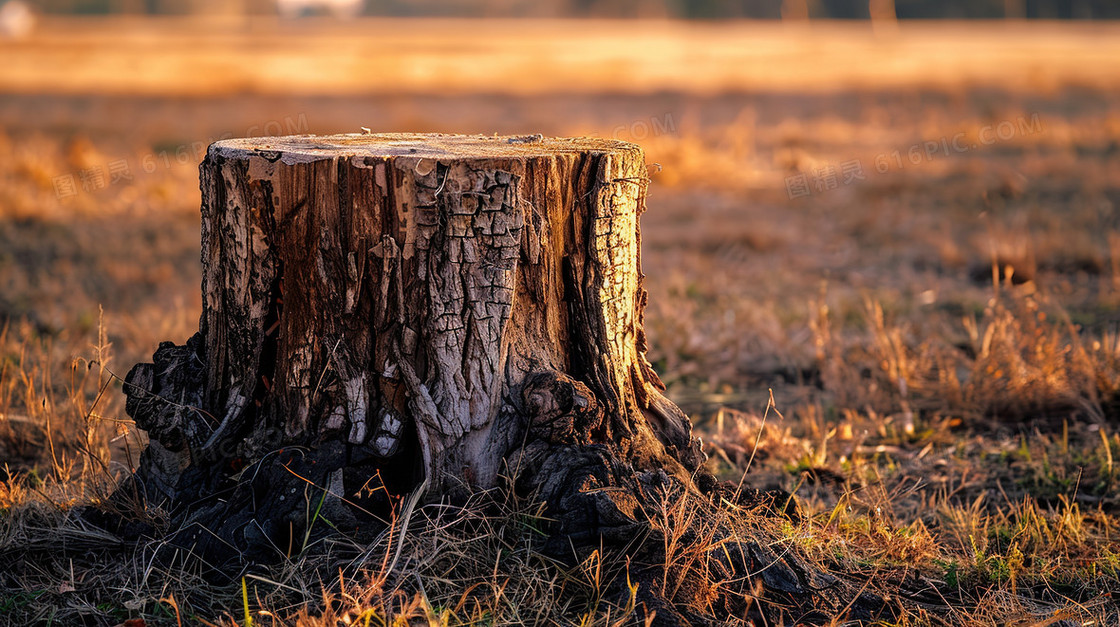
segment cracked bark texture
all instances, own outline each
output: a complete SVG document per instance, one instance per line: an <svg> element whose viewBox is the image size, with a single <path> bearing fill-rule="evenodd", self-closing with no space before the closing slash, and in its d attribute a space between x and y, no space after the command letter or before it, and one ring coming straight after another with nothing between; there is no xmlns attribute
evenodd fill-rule
<svg viewBox="0 0 1120 627"><path fill-rule="evenodd" d="M609 443L618 455L640 468L660 468L686 482L704 459L686 416L662 395L662 384L645 359L639 217L643 210L647 178L643 153L635 145L608 139L368 134L219 141L211 146L201 167L204 310L198 335L184 346L162 345L152 364L139 364L128 377L129 411L152 440L141 475L157 492L173 499L198 497L198 476L236 470L286 446L320 447L339 443L342 458L323 461L342 470L358 459L405 491L426 477L429 495L493 486L506 463L521 464L539 443Z"/></svg>

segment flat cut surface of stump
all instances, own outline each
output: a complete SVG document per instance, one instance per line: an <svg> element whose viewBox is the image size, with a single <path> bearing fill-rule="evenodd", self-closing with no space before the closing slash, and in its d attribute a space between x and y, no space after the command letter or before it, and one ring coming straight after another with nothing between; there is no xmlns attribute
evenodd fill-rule
<svg viewBox="0 0 1120 627"><path fill-rule="evenodd" d="M564 153L582 153L635 149L634 145L627 142L603 138L558 138L529 135L516 136L400 133L392 134L363 134L351 134L240 138L223 140L211 146L211 154L232 158L244 157L250 154L275 153L285 162L331 158L343 156L396 157L419 157L450 160L500 158L546 157Z"/></svg>

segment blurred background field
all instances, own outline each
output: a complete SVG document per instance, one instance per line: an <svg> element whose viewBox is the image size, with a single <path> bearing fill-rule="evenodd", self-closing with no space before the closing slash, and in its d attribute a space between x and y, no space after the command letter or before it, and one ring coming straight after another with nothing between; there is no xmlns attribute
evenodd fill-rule
<svg viewBox="0 0 1120 627"><path fill-rule="evenodd" d="M39 16L32 30L0 41L0 467L0 508L14 521L38 498L68 505L88 500L132 464L143 440L124 415L119 376L166 340L181 342L197 329L200 281L197 165L213 139L251 135L398 131L609 136L640 143L646 151L652 182L642 226L650 360L706 440L713 470L728 479L790 490L802 500L816 547L873 573L912 569L938 582L954 621L1115 620L1120 589L1120 513L1113 460L1120 447L1120 24L1104 21L707 21L595 19L294 18L223 16ZM22 561L0 577L0 607L80 606L52 566ZM29 555L29 527L9 524L0 539L0 556ZM1107 15L1112 3L1053 3L1058 13ZM1040 11L1047 3L999 3L995 10ZM159 603L135 585L142 613ZM654 18L681 17L651 2Z"/></svg>

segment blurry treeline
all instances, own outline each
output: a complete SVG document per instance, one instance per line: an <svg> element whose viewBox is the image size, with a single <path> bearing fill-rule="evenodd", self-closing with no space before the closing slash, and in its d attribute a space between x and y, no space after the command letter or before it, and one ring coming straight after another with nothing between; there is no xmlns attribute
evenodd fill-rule
<svg viewBox="0 0 1120 627"><path fill-rule="evenodd" d="M1120 1L1114 0L37 0L28 3L44 13L69 14L231 14L290 14L294 6L299 15L338 14L336 10L342 4L348 8L346 15L472 17L652 17L698 19L746 18L771 19L833 18L838 19L896 18L901 19L975 18L984 19L1120 19Z"/></svg>

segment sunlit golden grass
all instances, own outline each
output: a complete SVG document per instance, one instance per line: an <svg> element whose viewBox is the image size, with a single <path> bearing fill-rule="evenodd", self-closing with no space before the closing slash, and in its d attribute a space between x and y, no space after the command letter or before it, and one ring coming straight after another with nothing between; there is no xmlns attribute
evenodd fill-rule
<svg viewBox="0 0 1120 627"><path fill-rule="evenodd" d="M0 51L11 61L0 66L0 84L14 91L46 93L103 92L134 94L214 95L238 92L344 94L406 92L535 94L555 91L647 93L670 89L699 93L753 90L786 90L821 93L850 88L871 89L942 88L961 85L1050 90L1072 84L1100 88L1115 87L1120 76L1120 54L1115 25L1082 23L912 22L886 33L858 21L788 23L577 20L443 20L369 19L350 22L164 18L150 19L88 18L52 18L25 39L0 44Z"/></svg>

